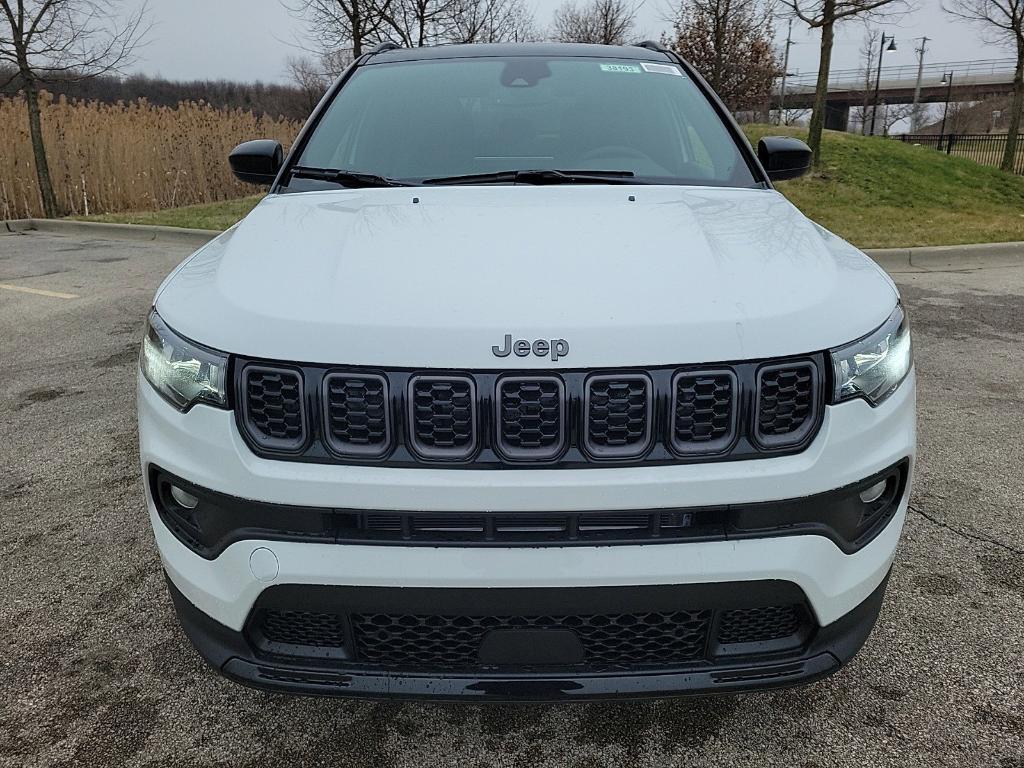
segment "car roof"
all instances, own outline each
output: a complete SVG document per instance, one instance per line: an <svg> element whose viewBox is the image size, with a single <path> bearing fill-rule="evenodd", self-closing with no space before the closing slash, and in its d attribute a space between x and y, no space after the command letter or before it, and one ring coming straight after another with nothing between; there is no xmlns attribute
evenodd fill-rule
<svg viewBox="0 0 1024 768"><path fill-rule="evenodd" d="M638 46L621 46L577 43L495 43L455 44L410 48L394 48L370 55L364 64L369 64L436 59L527 56L553 57L591 57L596 58L642 60L658 62L672 61L665 52Z"/></svg>

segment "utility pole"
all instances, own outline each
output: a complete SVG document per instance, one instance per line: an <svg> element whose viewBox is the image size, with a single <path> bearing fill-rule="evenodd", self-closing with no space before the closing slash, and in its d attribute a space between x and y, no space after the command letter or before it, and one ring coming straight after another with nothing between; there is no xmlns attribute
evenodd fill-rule
<svg viewBox="0 0 1024 768"><path fill-rule="evenodd" d="M788 73L788 67L789 53L792 42L791 36L792 26L792 17L788 22L787 37L785 47L782 77L780 86L779 111L778 124L782 125L784 121L784 110L786 86L786 80Z"/></svg>
<svg viewBox="0 0 1024 768"><path fill-rule="evenodd" d="M920 130L921 114L920 95L922 83L923 69L923 61L926 50L926 45L930 38L924 36L920 39L920 46L915 49L919 59L919 64L914 94L911 118L911 133L915 134Z"/></svg>

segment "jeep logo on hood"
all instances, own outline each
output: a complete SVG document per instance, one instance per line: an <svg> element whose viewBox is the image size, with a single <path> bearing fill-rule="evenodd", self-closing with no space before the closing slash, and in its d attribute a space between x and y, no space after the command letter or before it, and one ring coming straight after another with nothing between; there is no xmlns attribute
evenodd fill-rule
<svg viewBox="0 0 1024 768"><path fill-rule="evenodd" d="M550 355L551 361L556 361L565 356L569 353L569 343L564 339L538 339L532 342L522 339L513 341L512 334L505 334L503 346L493 345L492 352L495 356L503 358L514 352L517 357L526 357L532 354L539 357Z"/></svg>

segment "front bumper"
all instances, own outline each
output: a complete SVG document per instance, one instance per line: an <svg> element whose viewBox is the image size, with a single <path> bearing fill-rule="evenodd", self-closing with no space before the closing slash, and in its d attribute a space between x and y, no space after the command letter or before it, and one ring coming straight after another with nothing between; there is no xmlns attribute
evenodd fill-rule
<svg viewBox="0 0 1024 768"><path fill-rule="evenodd" d="M834 673L856 654L868 637L876 621L887 582L887 575L865 601L833 623L796 638L799 645L782 651L765 643L736 657L720 656L673 669L653 667L592 672L552 667L510 673L461 671L422 673L368 668L338 660L290 659L256 652L247 633L231 630L202 613L169 580L169 586L177 614L185 632L207 663L231 680L257 688L297 694L370 698L455 699L474 701L533 701L578 700L624 697L703 695L785 687L808 683ZM677 596L689 605L699 604L702 598L721 606L723 602L769 600L788 585L777 582L752 582L737 590L736 585L715 585L708 590L692 589ZM546 590L540 599L548 608L570 610L595 599L606 609L617 600L613 590ZM558 635L544 630L531 635L532 652L547 652L544 638ZM444 596L459 602L490 599L465 590ZM645 598L641 589L635 598L643 608ZM622 597L632 606L639 604L628 594ZM299 601L306 609L316 596ZM420 602L420 596L398 598ZM527 602L538 596L522 595ZM516 595L501 595L516 602Z"/></svg>
<svg viewBox="0 0 1024 768"><path fill-rule="evenodd" d="M863 547L849 555L826 536L809 534L735 540L602 546L492 547L399 546L271 540L256 535L236 540L208 559L189 549L163 523L146 488L155 537L182 622L205 658L230 677L257 685L310 693L498 698L523 697L530 699L720 691L793 684L830 674L855 653L873 625L906 515L908 491L888 524ZM779 657L715 660L701 668L586 675L539 674L529 678L411 674L298 665L255 655L244 631L263 597L278 586L427 589L466 594L468 590L511 589L556 594L591 588L638 588L671 585L702 587L729 586L737 595L764 581L782 582L799 591L815 627L807 642ZM757 460L663 466L549 470L473 470L326 465L258 459L241 440L231 413L199 405L185 414L174 411L140 378L138 394L140 451L148 487L152 465L222 494L274 504L314 507L419 512L558 512L706 507L797 499L851 485L909 458L912 481L916 438L914 373L877 409L860 400L828 407L815 442L799 454Z"/></svg>

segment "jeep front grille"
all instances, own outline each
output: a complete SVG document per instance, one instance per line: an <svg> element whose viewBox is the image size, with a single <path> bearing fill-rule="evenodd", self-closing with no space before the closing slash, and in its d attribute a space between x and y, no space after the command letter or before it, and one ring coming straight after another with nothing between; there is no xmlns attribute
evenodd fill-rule
<svg viewBox="0 0 1024 768"><path fill-rule="evenodd" d="M711 454L723 451L731 444L735 435L737 406L736 397L736 377L730 370L686 372L677 374L673 383L671 412L673 420L672 447L681 454Z"/></svg>
<svg viewBox="0 0 1024 768"><path fill-rule="evenodd" d="M402 467L442 466L487 469L514 466L581 468L620 465L689 463L774 456L801 451L811 442L822 422L827 382L826 357L820 354L786 361L754 361L696 367L669 366L627 371L562 370L556 371L439 371L377 370L234 360L236 419L249 447L257 454L269 458L331 464L377 464Z"/></svg>
<svg viewBox="0 0 1024 768"><path fill-rule="evenodd" d="M755 439L764 448L773 448L798 444L804 441L815 426L815 419L818 408L819 392L817 369L809 362L779 364L763 367L758 373L758 395L755 424Z"/></svg>
<svg viewBox="0 0 1024 768"><path fill-rule="evenodd" d="M476 449L476 394L473 380L467 377L416 376L410 381L408 397L409 409L410 435L414 451L425 459L457 461L469 458Z"/></svg>
<svg viewBox="0 0 1024 768"><path fill-rule="evenodd" d="M371 457L384 455L389 447L390 402L387 381L380 375L331 373L325 376L322 390L324 431L325 440L332 451L341 456L354 456Z"/></svg>
<svg viewBox="0 0 1024 768"><path fill-rule="evenodd" d="M303 377L298 370L249 365L243 368L241 379L241 403L245 418L244 422L248 436L262 449L274 451L297 451L305 445L307 432L305 418Z"/></svg>
<svg viewBox="0 0 1024 768"><path fill-rule="evenodd" d="M553 377L510 377L499 380L497 401L498 447L503 455L512 460L522 459L541 460L554 458L561 453L566 438L564 386L560 379Z"/></svg>
<svg viewBox="0 0 1024 768"><path fill-rule="evenodd" d="M651 381L646 375L597 375L588 380L585 398L586 448L595 458L602 459L635 457L644 453L650 443L652 414Z"/></svg>

